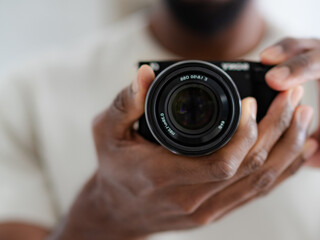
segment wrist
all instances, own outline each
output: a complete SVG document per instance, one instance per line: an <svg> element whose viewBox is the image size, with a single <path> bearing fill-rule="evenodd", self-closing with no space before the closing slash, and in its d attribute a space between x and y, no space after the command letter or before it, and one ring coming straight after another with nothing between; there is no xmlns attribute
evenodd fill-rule
<svg viewBox="0 0 320 240"><path fill-rule="evenodd" d="M130 234L125 234L124 230L116 219L117 213L112 212L112 206L110 206L103 195L104 191L99 178L96 173L88 182L83 189L71 208L68 215L64 219L53 234L47 240L71 240L75 239L80 240L144 240L147 238Z"/></svg>

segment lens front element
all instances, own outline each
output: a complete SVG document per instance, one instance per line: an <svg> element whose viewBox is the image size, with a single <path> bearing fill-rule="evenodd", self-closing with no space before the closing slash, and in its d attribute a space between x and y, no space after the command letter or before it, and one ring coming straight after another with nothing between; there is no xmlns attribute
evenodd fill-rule
<svg viewBox="0 0 320 240"><path fill-rule="evenodd" d="M217 113L218 109L217 102L216 98L211 90L207 87L201 84L187 84L177 89L172 95L169 101L169 115L171 120L179 130L192 134L193 133L200 133L211 127L215 120Z"/></svg>

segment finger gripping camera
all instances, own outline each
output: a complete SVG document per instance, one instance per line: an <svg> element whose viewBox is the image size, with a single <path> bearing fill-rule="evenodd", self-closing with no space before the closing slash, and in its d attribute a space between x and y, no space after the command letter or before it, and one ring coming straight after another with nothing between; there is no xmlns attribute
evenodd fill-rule
<svg viewBox="0 0 320 240"><path fill-rule="evenodd" d="M156 74L156 78L150 87L148 91L145 103L145 114L140 118L138 131L145 139L160 144L174 153L191 156L198 156L210 154L227 144L237 129L240 120L241 110L241 99L250 96L256 98L258 104L257 121L261 120L277 93L268 86L265 81L265 74L272 67L256 62L249 62L243 61L227 62L186 61L174 62L164 61L166 62L140 62L139 65L147 64L151 66Z"/></svg>

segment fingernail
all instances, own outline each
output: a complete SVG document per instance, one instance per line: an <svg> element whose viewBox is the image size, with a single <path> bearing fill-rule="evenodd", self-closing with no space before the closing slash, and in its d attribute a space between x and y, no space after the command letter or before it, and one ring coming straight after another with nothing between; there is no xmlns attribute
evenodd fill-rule
<svg viewBox="0 0 320 240"><path fill-rule="evenodd" d="M300 108L298 113L298 120L300 124L300 126L304 128L304 129L308 128L312 118L313 114L313 109L310 107L303 107L305 108Z"/></svg>
<svg viewBox="0 0 320 240"><path fill-rule="evenodd" d="M255 99L252 99L250 103L251 113L253 119L256 120L257 112L257 104Z"/></svg>
<svg viewBox="0 0 320 240"><path fill-rule="evenodd" d="M288 67L282 66L284 67L276 67L269 71L266 76L268 78L275 81L283 81L289 77L290 73L290 69Z"/></svg>
<svg viewBox="0 0 320 240"><path fill-rule="evenodd" d="M300 103L298 102L300 102L303 95L304 90L302 86L298 86L296 87L291 90L290 91L290 103L293 109L294 108Z"/></svg>
<svg viewBox="0 0 320 240"><path fill-rule="evenodd" d="M133 81L132 86L132 91L133 93L137 93L138 91L139 86L138 85L138 79L137 78Z"/></svg>
<svg viewBox="0 0 320 240"><path fill-rule="evenodd" d="M278 46L273 46L265 50L261 53L261 58L262 58L273 60L279 57L283 54L283 49L282 47L277 45Z"/></svg>
<svg viewBox="0 0 320 240"><path fill-rule="evenodd" d="M304 147L303 152L303 159L307 160L312 157L317 150L318 148L318 144L314 141L310 140L312 141L307 141Z"/></svg>

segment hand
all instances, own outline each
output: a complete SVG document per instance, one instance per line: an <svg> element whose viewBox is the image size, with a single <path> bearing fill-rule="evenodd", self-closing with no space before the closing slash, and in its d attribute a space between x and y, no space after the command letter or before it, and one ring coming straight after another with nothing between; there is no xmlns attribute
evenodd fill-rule
<svg viewBox="0 0 320 240"><path fill-rule="evenodd" d="M147 90L154 78L152 70L147 66L142 66L134 83L120 93L109 108L95 119L93 126L93 132L99 163L98 170L79 195L60 230L53 234L51 239L100 239L142 239L152 233L163 231L192 228L215 221L234 209L266 192L293 174L315 150L317 145L313 139L306 140L307 131L312 115L312 108L305 106L297 106L303 94L303 89L299 87L280 93L273 103L264 119L257 125L255 120L257 107L254 98L243 99L240 125L232 139L225 147L209 156L194 158L175 155L162 147L145 140L133 130L133 125L144 112L144 101Z"/></svg>
<svg viewBox="0 0 320 240"><path fill-rule="evenodd" d="M278 65L266 74L266 80L270 86L276 90L286 90L292 87L308 81L320 80L320 39L303 39L287 38L268 48L261 53L261 59L262 63L273 65ZM320 167L320 149L308 161L308 165ZM313 137L320 143L320 124L314 134L313 132ZM317 104L320 106L320 97ZM318 81L318 86L320 86L320 82Z"/></svg>

